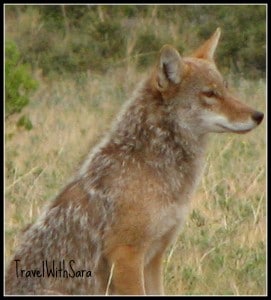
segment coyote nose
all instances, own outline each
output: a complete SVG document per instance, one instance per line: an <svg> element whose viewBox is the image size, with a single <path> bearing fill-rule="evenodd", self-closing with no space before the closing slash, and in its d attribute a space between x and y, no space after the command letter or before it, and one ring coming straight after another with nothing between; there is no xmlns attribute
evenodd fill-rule
<svg viewBox="0 0 271 300"><path fill-rule="evenodd" d="M258 124L260 124L263 119L264 115L262 112L255 111L252 115L252 119Z"/></svg>

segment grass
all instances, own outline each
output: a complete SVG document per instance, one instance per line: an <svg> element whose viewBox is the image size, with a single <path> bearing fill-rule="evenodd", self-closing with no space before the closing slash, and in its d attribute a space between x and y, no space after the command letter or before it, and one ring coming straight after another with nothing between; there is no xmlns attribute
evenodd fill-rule
<svg viewBox="0 0 271 300"><path fill-rule="evenodd" d="M222 134L215 134L211 136L204 174L200 185L191 204L190 216L176 244L171 248L165 261L165 289L167 294L194 295L266 295L266 170L265 121L257 129L246 135ZM126 73L123 67L115 70L114 76L109 73L102 76L89 74L74 80L69 79L49 83L40 77L40 87L32 98L30 105L23 111L30 116L34 127L30 132L16 128L17 115L8 119L5 126L5 254L8 262L20 236L20 232L29 222L33 222L40 213L44 205L53 198L75 172L90 149L108 129L117 111L142 76L131 68ZM243 80L238 83L242 98L261 111L265 111L265 83L261 80L253 82Z"/></svg>

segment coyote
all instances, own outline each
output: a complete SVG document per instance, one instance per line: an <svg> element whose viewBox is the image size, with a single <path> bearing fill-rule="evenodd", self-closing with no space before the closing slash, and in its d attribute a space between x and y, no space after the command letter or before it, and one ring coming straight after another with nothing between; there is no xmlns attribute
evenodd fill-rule
<svg viewBox="0 0 271 300"><path fill-rule="evenodd" d="M7 269L5 288L6 294L112 294L126 295L163 294L162 269L163 255L176 238L188 212L190 198L199 180L203 163L208 133L213 132L247 133L261 123L264 115L236 99L228 89L214 62L214 55L220 36L219 27L210 38L196 51L190 57L182 57L176 49L169 45L163 46L160 52L158 62L136 91L121 113L110 132L91 152L78 173L47 208L34 224L24 232L21 244Z"/></svg>

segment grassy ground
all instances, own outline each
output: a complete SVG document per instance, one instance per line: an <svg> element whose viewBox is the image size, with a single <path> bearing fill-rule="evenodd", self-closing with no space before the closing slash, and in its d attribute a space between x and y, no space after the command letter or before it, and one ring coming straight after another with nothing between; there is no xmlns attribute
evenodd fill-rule
<svg viewBox="0 0 271 300"><path fill-rule="evenodd" d="M192 201L190 214L184 229L177 242L169 251L165 263L164 281L167 294L212 295L266 295L266 121L248 135L216 134L211 137L204 175L199 188ZM78 168L91 147L99 140L109 127L116 113L142 76L131 67L117 69L102 76L89 73L73 79L61 80L49 83L43 78L39 78L40 86L24 113L30 116L34 127L31 131L19 130L15 126L18 115L6 120L5 129L5 258L9 260L20 237L20 230L36 219L45 204L53 198ZM265 82L260 81L231 80L238 88L243 100L260 110L265 112Z"/></svg>

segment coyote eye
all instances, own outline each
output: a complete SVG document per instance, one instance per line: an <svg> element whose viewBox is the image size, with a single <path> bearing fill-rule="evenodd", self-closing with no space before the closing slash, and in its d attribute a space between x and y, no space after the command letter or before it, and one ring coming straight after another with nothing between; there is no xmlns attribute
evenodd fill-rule
<svg viewBox="0 0 271 300"><path fill-rule="evenodd" d="M215 92L211 90L209 91L207 91L203 93L205 95L203 96L210 97L214 97L215 96Z"/></svg>

